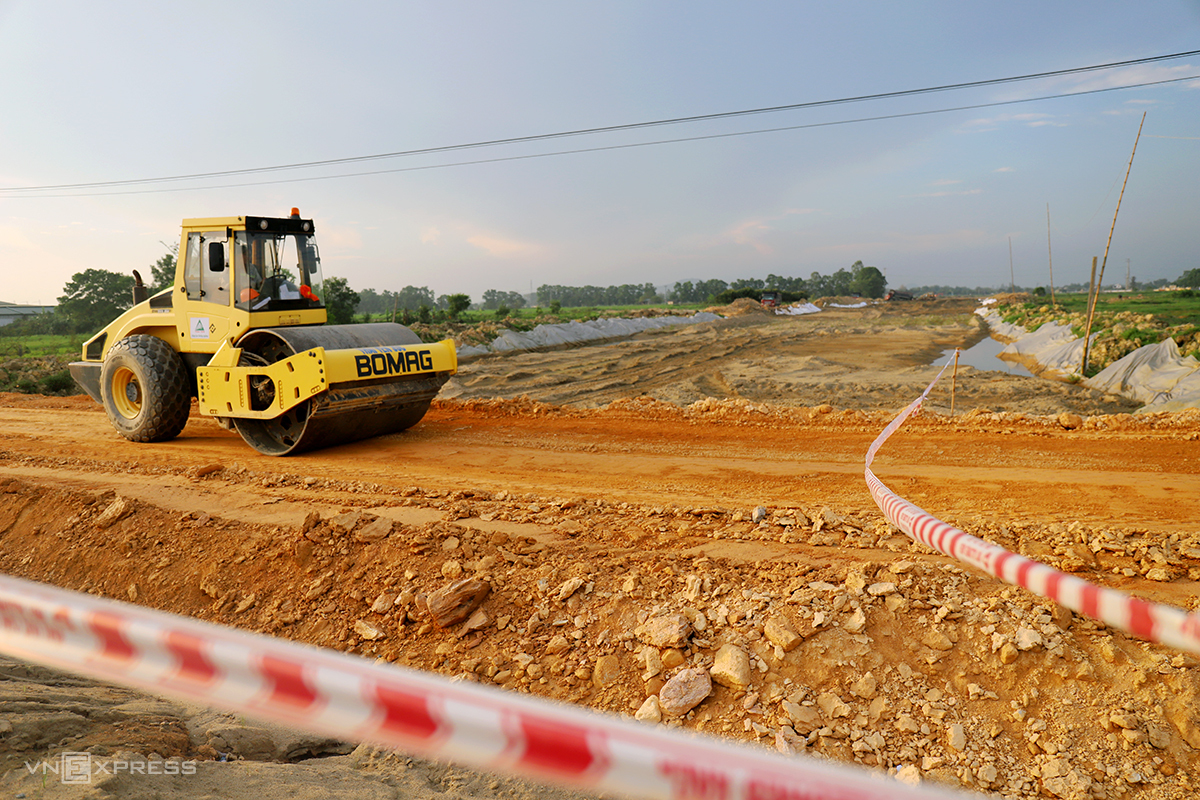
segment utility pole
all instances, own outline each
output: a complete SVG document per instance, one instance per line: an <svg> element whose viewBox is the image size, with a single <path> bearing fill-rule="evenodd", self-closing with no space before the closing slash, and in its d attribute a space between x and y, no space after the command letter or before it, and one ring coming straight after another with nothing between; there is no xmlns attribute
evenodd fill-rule
<svg viewBox="0 0 1200 800"><path fill-rule="evenodd" d="M1049 270L1052 308L1056 305L1053 278L1051 240L1050 215L1049 203L1047 201L1047 226L1048 248Z"/></svg>
<svg viewBox="0 0 1200 800"><path fill-rule="evenodd" d="M1013 261L1011 239L1009 235L1008 240L1010 255L1010 292L1015 292L1015 274L1013 270Z"/></svg>

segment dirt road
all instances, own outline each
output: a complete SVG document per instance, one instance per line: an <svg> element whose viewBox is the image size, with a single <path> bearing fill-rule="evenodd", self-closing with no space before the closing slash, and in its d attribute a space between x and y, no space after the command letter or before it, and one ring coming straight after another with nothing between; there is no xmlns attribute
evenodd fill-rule
<svg viewBox="0 0 1200 800"><path fill-rule="evenodd" d="M864 451L890 418L925 388L939 353L984 335L963 306L947 303L841 310L787 320L751 315L572 350L490 357L467 363L420 426L401 434L286 459L262 457L213 422L195 416L175 442L138 446L118 438L90 399L0 396L0 568L13 574L622 713L634 713L684 666L710 666L720 644L736 643L756 666L744 686L722 687L676 724L987 790L1021 797L1190 797L1200 742L1197 659L1136 641L936 556L890 529L868 497L863 478ZM948 375L921 415L896 434L876 459L875 472L899 494L958 527L1086 578L1189 609L1196 604L1200 571L1200 413L1133 418L1122 401L1062 384L966 369L958 373L951 418ZM412 600L464 574L489 580L488 624L477 631L440 631L423 618ZM184 757L219 753L229 742L195 723L173 746L106 733L100 745ZM652 648L634 632L648 616L684 612L694 621L694 639L684 648ZM3 732L0 741L15 761L97 733L68 726L58 739ZM799 637L787 648L766 635L766 622L781 621ZM354 538L375 517L393 523L383 540ZM559 602L553 590L573 575L586 578L587 588ZM384 632L375 639L354 632L364 618ZM0 785L18 791L28 781L15 769ZM618 670L596 672L600 657L617 655ZM116 503L125 511L114 524L99 522ZM179 710L166 716L184 726L196 714ZM187 795L186 783L153 789ZM865 585L893 585L876 595Z"/></svg>

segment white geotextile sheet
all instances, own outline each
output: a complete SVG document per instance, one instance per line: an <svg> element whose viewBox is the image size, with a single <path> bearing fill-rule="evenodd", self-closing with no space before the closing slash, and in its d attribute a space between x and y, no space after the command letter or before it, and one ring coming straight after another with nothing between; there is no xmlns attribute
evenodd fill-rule
<svg viewBox="0 0 1200 800"><path fill-rule="evenodd" d="M990 299L982 301L985 305L975 310L975 314L984 319L992 333L993 338L1008 339L1013 340L1028 334L1023 327L1004 322L1000 315L995 309L988 307L988 304L996 302Z"/></svg>
<svg viewBox="0 0 1200 800"><path fill-rule="evenodd" d="M1039 327L1036 331L1025 335L1008 344L1001 353L1010 353L1035 360L1045 368L1067 374L1077 374L1082 361L1083 339L1074 337L1069 326L1048 323ZM1095 334L1091 337L1094 343Z"/></svg>
<svg viewBox="0 0 1200 800"><path fill-rule="evenodd" d="M1182 357L1174 340L1169 338L1158 343L1144 346L1125 356L1083 383L1090 388L1131 397L1144 405L1144 410L1165 411L1200 406L1200 363L1192 356Z"/></svg>
<svg viewBox="0 0 1200 800"><path fill-rule="evenodd" d="M722 318L709 312L700 312L688 317L673 316L627 319L598 319L590 321L539 325L527 333L503 329L490 344L481 346L467 346L458 349L459 358L469 357L491 353L561 346L584 342L627 337L646 330L672 326L714 321Z"/></svg>
<svg viewBox="0 0 1200 800"><path fill-rule="evenodd" d="M779 315L801 315L821 312L821 308L811 303L806 302L783 307L776 308L775 313Z"/></svg>
<svg viewBox="0 0 1200 800"><path fill-rule="evenodd" d="M1138 412L1177 411L1189 408L1200 408L1200 363L1192 356L1182 357L1173 339L1168 338L1161 342L1140 348L1118 360L1091 378L1082 381L1082 385L1092 389L1124 396L1143 404ZM984 307L976 311L988 324L992 331L1012 341L1002 352L1017 354L1035 361L1047 369L1077 375L1082 361L1083 338L1073 338L1069 327L1051 323L1043 325L1032 333L1025 333L1023 328L1003 322L995 310Z"/></svg>
<svg viewBox="0 0 1200 800"><path fill-rule="evenodd" d="M1011 340L1001 352L1033 360L1047 370L1052 370L1068 375L1077 373L1082 357L1083 339L1073 337L1070 327L1053 323L1045 323L1032 333L1027 332L1023 327L1004 322L997 311L983 306L975 312L987 322L992 333L1002 339Z"/></svg>

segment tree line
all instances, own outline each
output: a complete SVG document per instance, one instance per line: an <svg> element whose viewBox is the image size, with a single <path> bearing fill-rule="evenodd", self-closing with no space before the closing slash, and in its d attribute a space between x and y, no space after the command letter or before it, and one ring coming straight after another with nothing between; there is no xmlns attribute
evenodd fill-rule
<svg viewBox="0 0 1200 800"><path fill-rule="evenodd" d="M618 306L671 302L682 304L726 303L737 297L754 297L766 291L780 291L786 301L808 297L856 295L869 298L882 298L888 285L885 276L875 267L857 261L848 268L826 276L814 271L806 278L769 274L764 278L742 278L729 282L719 279L678 281L663 297L652 283L597 286L540 285L534 295L539 308ZM493 310L501 315L528 306L527 297L515 291L486 289L479 304L463 293L436 295L427 287L406 286L398 291L367 289L354 291L343 277L329 277L323 283L329 322L340 325L354 321L354 315L392 315L406 324L456 318L469 308ZM133 277L95 268L74 274L66 285L54 311L0 327L0 333L12 335L46 333L91 333L100 329L132 306ZM171 287L175 275L177 246L168 246L168 252L150 266L149 294ZM1011 288L961 287L935 285L909 288L915 294L931 292L941 295L982 295ZM1200 288L1200 269L1189 269L1173 283L1181 287ZM1065 292L1087 290L1086 284L1068 284L1056 288ZM1148 290L1171 283L1163 278L1141 285ZM1014 286L1019 291L1037 291Z"/></svg>
<svg viewBox="0 0 1200 800"><path fill-rule="evenodd" d="M765 279L745 278L728 283L722 280L676 282L668 297L672 301L682 303L718 302L730 296L752 296L754 292L775 291L810 297L859 295L863 297L878 298L883 296L886 288L886 279L876 267L864 265L862 261L857 261L848 269L840 269L831 275L826 276L814 271L808 278L778 276L770 273Z"/></svg>
<svg viewBox="0 0 1200 800"><path fill-rule="evenodd" d="M829 277L813 272L808 279L768 275L766 279L748 278L728 282L719 280L677 282L664 299L653 283L595 286L541 285L536 292L537 305L555 309L563 307L618 306L672 302L679 303L728 302L736 296L755 296L763 291L781 291L788 300L813 296L860 294L869 297L881 297L887 282L875 267L865 267L859 260L849 270L841 269ZM345 324L354 321L354 315L394 315L406 324L456 318L470 307L505 313L527 306L527 298L518 292L487 289L478 305L466 294L458 293L436 296L429 287L406 286L398 291L373 289L353 290L344 278L332 277L324 280L324 296L330 323ZM54 313L44 314L7 327L6 333L90 333L99 330L132 306L133 276L99 269L88 269L74 275L65 286ZM152 295L174 284L177 246L168 246L168 252L151 265L147 291Z"/></svg>

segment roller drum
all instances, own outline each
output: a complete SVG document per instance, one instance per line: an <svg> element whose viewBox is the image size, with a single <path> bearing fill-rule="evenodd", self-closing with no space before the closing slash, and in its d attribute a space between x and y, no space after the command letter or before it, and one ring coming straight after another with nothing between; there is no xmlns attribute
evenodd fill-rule
<svg viewBox="0 0 1200 800"><path fill-rule="evenodd" d="M389 377L331 384L328 390L294 407L278 417L266 420L238 418L232 421L245 442L264 454L282 456L402 431L420 421L450 374L436 373L405 377ZM257 329L245 335L237 345L243 349L242 365L269 364L316 347L322 347L327 351L375 347L420 344L422 340L407 327L392 322L334 326L290 327Z"/></svg>

